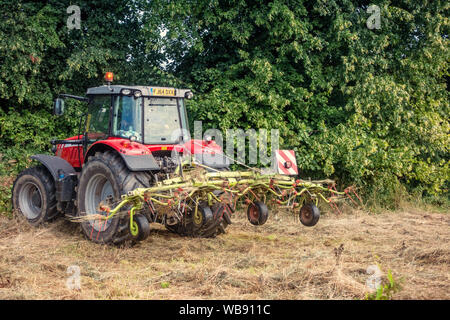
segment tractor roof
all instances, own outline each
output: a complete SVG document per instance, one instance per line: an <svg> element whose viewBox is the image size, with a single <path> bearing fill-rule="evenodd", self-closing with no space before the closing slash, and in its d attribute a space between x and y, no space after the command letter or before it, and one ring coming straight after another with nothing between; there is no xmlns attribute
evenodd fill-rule
<svg viewBox="0 0 450 320"><path fill-rule="evenodd" d="M88 88L87 95L98 94L118 94L124 89L136 90L140 90L143 96L155 96L178 97L185 97L186 92L192 91L188 89L180 89L168 87L146 86L137 86L115 85L110 85L109 88L106 84L98 87Z"/></svg>

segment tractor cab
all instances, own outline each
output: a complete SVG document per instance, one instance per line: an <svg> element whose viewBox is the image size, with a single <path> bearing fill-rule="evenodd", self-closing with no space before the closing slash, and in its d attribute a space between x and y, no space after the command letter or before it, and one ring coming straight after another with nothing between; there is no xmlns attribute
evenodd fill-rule
<svg viewBox="0 0 450 320"><path fill-rule="evenodd" d="M188 125L184 99L193 95L189 90L157 87L113 85L97 87L88 89L87 94L89 103L85 126L88 142L91 143L111 137L122 138L148 145L173 145L179 143L181 137L185 142L187 139Z"/></svg>

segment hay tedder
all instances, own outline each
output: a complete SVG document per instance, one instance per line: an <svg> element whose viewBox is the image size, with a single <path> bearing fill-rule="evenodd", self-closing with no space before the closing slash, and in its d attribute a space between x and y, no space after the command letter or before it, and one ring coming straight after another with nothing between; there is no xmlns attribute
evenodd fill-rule
<svg viewBox="0 0 450 320"><path fill-rule="evenodd" d="M186 135L188 127L185 100L193 97L191 90L157 87L112 85L112 73L106 73L107 85L88 89L85 97L62 94L54 101L54 113L61 116L64 111L64 98L71 98L88 103L87 113L81 118L79 135L63 140L52 140L54 155L36 155L31 158L41 163L21 172L14 183L12 201L15 211L26 218L29 223L36 226L63 214L72 221L80 223L83 233L91 240L98 243L122 244L126 241L142 241L150 234L150 223L161 223L170 231L183 235L195 237L212 237L225 232L237 207L246 207L248 220L254 225L263 225L269 217L268 203L289 208L298 216L303 225L314 226L320 217L318 202L323 201L333 206L338 199L346 195L348 191L338 193L331 180L315 181L305 181L289 176L295 168L295 155L274 162L276 167L274 172L266 173L254 168L244 171L229 171L230 160L212 139L199 140L191 139Z"/></svg>

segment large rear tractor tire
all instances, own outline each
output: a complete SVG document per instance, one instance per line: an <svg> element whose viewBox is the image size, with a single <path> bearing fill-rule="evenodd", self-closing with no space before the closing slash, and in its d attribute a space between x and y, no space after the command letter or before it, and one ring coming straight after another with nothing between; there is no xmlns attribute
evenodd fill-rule
<svg viewBox="0 0 450 320"><path fill-rule="evenodd" d="M151 175L145 172L133 172L128 169L120 156L113 151L108 151L104 152L97 152L94 156L90 156L87 163L83 167L77 190L77 197L78 217L101 214L106 215L108 213L98 210L100 203L106 203L108 197L112 197L114 203L120 202L120 196L137 188L148 187L150 183ZM97 243L115 244L119 245L128 240L141 240L148 236L148 230L136 237L131 236L129 221L129 215L119 215L107 220L102 220L98 219L83 221L81 224L82 231L87 238ZM123 210L128 211L129 207L124 207ZM142 224L145 222L138 220L138 223ZM143 215L139 219L145 218Z"/></svg>
<svg viewBox="0 0 450 320"><path fill-rule="evenodd" d="M16 179L13 185L12 198L12 205L14 210L20 215L24 217L32 226L37 226L54 218L58 213L56 206L55 189L55 184L53 179L45 167L41 165L24 170Z"/></svg>

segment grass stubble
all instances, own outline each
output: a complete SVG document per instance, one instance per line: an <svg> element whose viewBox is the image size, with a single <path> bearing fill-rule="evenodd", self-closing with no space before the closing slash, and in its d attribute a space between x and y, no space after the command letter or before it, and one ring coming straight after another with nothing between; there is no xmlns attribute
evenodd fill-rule
<svg viewBox="0 0 450 320"><path fill-rule="evenodd" d="M449 267L450 263L450 218L449 214L408 207L401 210L376 214L349 208L340 215L330 212L323 214L318 224L313 228L304 227L290 214L280 211L272 215L264 226L256 227L248 223L244 212L235 213L233 224L227 228L227 233L214 239L185 238L168 232L161 226L153 223L150 238L132 247L118 247L94 244L83 237L78 225L61 219L38 228L31 227L18 218L10 219L0 215L0 299L239 299L363 299L368 290L366 283L369 276L366 268L377 263L385 275L390 269L396 281L400 281L402 289L394 295L394 299L450 299ZM68 289L66 283L69 276L68 267L74 265L80 268L81 290Z"/></svg>

